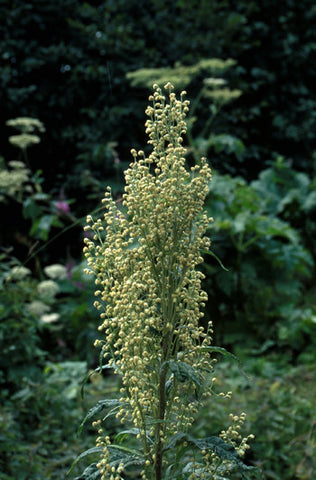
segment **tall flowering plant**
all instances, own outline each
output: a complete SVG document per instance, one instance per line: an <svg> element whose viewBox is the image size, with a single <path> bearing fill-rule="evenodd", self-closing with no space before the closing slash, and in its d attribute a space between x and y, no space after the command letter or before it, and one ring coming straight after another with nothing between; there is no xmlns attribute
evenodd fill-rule
<svg viewBox="0 0 316 480"><path fill-rule="evenodd" d="M189 432L202 400L211 395L213 382L211 353L219 348L211 345L211 324L206 333L200 324L207 296L201 287L202 273L196 268L203 260L201 253L209 249L210 242L205 233L211 219L203 212L203 204L209 189L211 172L205 158L188 170L186 166L183 138L187 130L185 118L190 106L184 92L177 98L169 82L163 90L156 85L149 99L153 104L147 108L146 132L153 150L147 157L143 151L131 151L134 160L125 174L126 185L121 204L113 200L109 189L103 201L105 208L104 219L94 219L88 215L86 230L93 232L86 239L85 253L88 265L87 273L96 276L95 306L100 312L101 323L99 330L104 331L104 340L96 340L96 345L102 347L102 355L107 363L121 378L120 398L103 401L86 416L90 418L99 409L105 407L125 425L125 435L133 436L132 449L117 443L107 434L105 425L100 420L93 423L98 427L97 449L101 457L97 465L103 480L121 480L127 477L129 469L138 469L141 480L213 478L237 467L245 469L239 457L247 447L247 439L242 439L238 430L245 417L232 417L235 426L217 436L200 439L193 438Z"/></svg>

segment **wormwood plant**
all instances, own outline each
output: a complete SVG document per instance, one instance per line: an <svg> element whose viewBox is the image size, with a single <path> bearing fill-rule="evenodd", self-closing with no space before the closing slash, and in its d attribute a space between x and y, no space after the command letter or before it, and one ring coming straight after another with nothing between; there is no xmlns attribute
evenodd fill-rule
<svg viewBox="0 0 316 480"><path fill-rule="evenodd" d="M140 478L144 480L188 479L203 478L208 479L223 478L239 468L243 473L250 469L239 460L248 447L246 438L242 438L239 431L246 415L232 416L232 426L218 435L196 440L189 432L203 399L212 395L214 382L212 352L225 351L211 345L211 324L206 332L199 324L208 295L201 289L202 273L195 268L203 261L201 253L209 249L210 241L204 234L211 219L202 211L212 173L204 157L188 171L185 166L185 149L182 144L186 128L185 118L189 108L184 91L177 100L170 82L165 87L167 97L156 84L147 111L146 131L153 149L148 157L141 151L132 150L134 161L126 172L126 185L122 203L113 200L109 188L103 201L105 206L104 219L94 219L88 215L86 230L90 233L84 249L88 265L87 273L96 275L97 290L94 294L99 298L95 303L102 321L99 330L104 331L104 340L96 340L96 346L102 346L101 354L107 363L101 368L112 368L121 378L120 398L103 400L87 414L86 420L103 408L111 409L105 418L114 415L127 427L115 438L110 438L105 421L99 420L93 423L98 429L97 447L90 450L101 454L97 464L102 480L120 480L124 478ZM93 472L90 466L85 474ZM230 393L220 395L229 397Z"/></svg>

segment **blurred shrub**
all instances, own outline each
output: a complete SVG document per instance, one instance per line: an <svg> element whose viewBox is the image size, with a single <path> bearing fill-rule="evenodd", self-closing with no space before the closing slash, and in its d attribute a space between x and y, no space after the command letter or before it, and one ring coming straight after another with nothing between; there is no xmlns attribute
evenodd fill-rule
<svg viewBox="0 0 316 480"><path fill-rule="evenodd" d="M169 65L180 59L190 62L195 61L196 56L205 56L214 35L210 25L215 24L215 17L210 14L219 7L195 0L189 6L180 1L174 2L155 0L147 2L136 0L116 0L78 3L74 0L59 1L55 2L5 2L1 7L1 17L5 19L3 39L0 44L4 62L0 72L1 86L5 100L2 121L13 116L16 110L26 115L40 116L47 127L45 154L39 145L33 165L43 168L46 181L51 187L58 184L77 192L86 190L87 177L102 178L115 177L114 158L119 157L123 162L131 144L142 138L141 128L143 108L139 104L139 99L128 92L125 74L140 67ZM124 121L131 115L138 120L127 130ZM13 27L15 32L14 39L10 33ZM115 153L116 144L119 149L119 155ZM195 22L191 22L193 10ZM184 41L188 48L182 49ZM44 155L48 162L43 163ZM49 107L45 112L43 105Z"/></svg>
<svg viewBox="0 0 316 480"><path fill-rule="evenodd" d="M32 379L29 375L21 378L16 392L0 404L0 463L1 479L8 480L26 480L31 478L35 480L64 478L67 471L79 447L76 435L77 428L87 405L82 405L80 401L80 384L86 372L86 362L63 362L56 364L49 364Z"/></svg>
<svg viewBox="0 0 316 480"><path fill-rule="evenodd" d="M260 174L259 179L248 184L243 179L215 174L213 180L208 201L208 211L216 219L210 230L214 251L221 259L230 272L222 271L208 261L207 267L208 283L207 288L209 293L211 309L209 313L216 325L215 332L223 336L224 343L232 345L243 344L246 337L249 348L259 348L263 351L275 345L289 349L294 358L314 342L316 305L315 289L312 281L315 261L314 227L311 227L311 220L316 208L316 201L313 182L304 174L295 171L283 160L279 158L271 167Z"/></svg>
<svg viewBox="0 0 316 480"><path fill-rule="evenodd" d="M22 378L27 377L31 379L35 379L40 370L44 360L44 352L40 347L40 339L39 330L32 314L26 309L26 305L29 300L34 298L36 290L36 281L30 277L30 270L24 267L15 264L13 259L8 260L4 254L1 255L0 296L0 342L1 356L0 381L2 389L2 395L5 394L7 386L14 386L16 389L20 384Z"/></svg>
<svg viewBox="0 0 316 480"><path fill-rule="evenodd" d="M315 142L315 98L312 91L312 86L315 81L315 71L311 68L314 51L314 27L316 12L313 0L304 0L299 3L288 0L276 3L271 0L265 0L261 2L249 1L240 1L234 5L234 13L238 16L242 26L232 42L228 46L231 56L236 59L240 67L239 87L244 93L242 101L233 105L232 120L236 126L236 136L242 140L247 147L245 162L247 169L242 173L248 178L254 178L256 173L266 167L271 157L271 152L276 152L293 161L294 168L312 173L313 167L311 156Z"/></svg>
<svg viewBox="0 0 316 480"><path fill-rule="evenodd" d="M39 120L23 117L7 122L11 126L20 129L20 133L13 136L13 144L19 148L21 160L1 164L0 177L0 204L9 216L4 219L10 221L1 232L2 247L0 255L0 468L2 480L57 479L64 477L79 447L74 435L86 408L81 406L79 398L80 385L88 366L96 361L93 345L95 337L95 310L93 306L93 282L82 274L84 266L67 255L67 260L62 263L45 264L45 259L54 256L42 250L54 239L54 227L63 233L64 222L76 222L65 199L60 198L56 201L42 190L42 172L32 173L27 152L28 147L39 142L39 137L35 137L33 128L44 129ZM18 247L21 243L27 247L27 260L24 265L16 257L16 251L23 257ZM60 258L61 252L54 252Z"/></svg>
<svg viewBox="0 0 316 480"><path fill-rule="evenodd" d="M128 160L130 144L144 144L142 130L145 95L129 90L126 73L145 68L171 68L178 62L188 68L204 58L233 58L237 65L230 75L231 88L244 92L242 98L233 103L223 112L220 129L241 141L248 148L236 163L234 152L224 164L224 155L219 155L215 168L253 178L265 166L273 151L293 159L295 167L310 171L312 166L309 160L315 137L315 101L313 97L314 73L312 60L315 8L313 0L303 0L298 4L290 0L276 4L270 0L259 2L243 0L233 4L227 0L215 2L196 0L187 1L153 0L112 0L92 2L78 2L74 0L12 2L7 0L1 3L0 11L3 33L0 43L2 61L0 76L3 104L0 119L2 125L18 111L24 116L41 117L47 128L45 149L38 144L32 166L34 170L43 169L47 190L64 187L76 198L91 194L91 183L96 179L104 182L114 181L118 191L122 183L121 168L118 176L113 159L120 159L121 165ZM4 157L11 158L8 145L4 146L8 131L3 130L0 134ZM193 98L199 89L194 81L189 88ZM203 123L209 118L207 109L199 119ZM134 120L127 130L125 120L131 116Z"/></svg>
<svg viewBox="0 0 316 480"><path fill-rule="evenodd" d="M11 170L3 164L0 173L0 204L9 215L4 217L9 222L2 231L0 237L2 245L0 272L0 346L3 353L2 360L2 377L0 381L9 385L9 392L17 387L23 377L34 379L49 355L51 360L61 359L70 353L77 351L80 359L90 361L95 328L94 323L95 313L92 308L93 285L82 275L83 265L72 259L69 247L63 245L63 252L56 252L59 260L63 254L68 258L57 263L45 265L46 257L51 258L55 255L46 255L46 246L57 238L53 227L60 229L57 236L63 235L65 229L61 230L66 222L72 226L78 222L72 215L68 202L61 196L56 202L50 194L46 194L42 188L43 179L40 171L33 175L31 169L26 167L29 162L27 151L35 139L38 144L40 140L35 131L44 132L44 126L39 120L27 117L19 117L6 123L19 130L19 135L14 135L14 143L18 148L23 161L11 162ZM23 256L19 249L21 244L27 248ZM24 265L16 258L18 253L25 261ZM87 338L92 338L89 346ZM58 355L58 349L64 350ZM81 246L78 238L77 245Z"/></svg>
<svg viewBox="0 0 316 480"><path fill-rule="evenodd" d="M19 117L6 121L7 125L18 130L18 134L9 136L9 140L18 150L18 160L13 160L6 163L2 158L0 164L0 213L3 219L3 228L0 235L1 244L6 247L15 247L15 254L24 259L28 255L34 254L34 250L39 250L39 242L46 242L53 232L62 228L68 223L76 221L71 213L69 205L63 198L63 192L60 192L59 198L55 200L53 195L44 192L42 187L44 180L41 170L34 172L30 165L31 161L27 150L32 146L41 142L38 134L45 131L43 124L37 119L26 117ZM39 258L36 257L37 269L40 269Z"/></svg>
<svg viewBox="0 0 316 480"><path fill-rule="evenodd" d="M233 391L234 412L247 411L248 431L254 432L255 438L246 457L246 461L259 467L262 471L262 480L313 480L316 465L313 453L316 445L315 426L315 404L314 400L316 387L313 372L313 367L305 366L290 368L281 356L262 357L249 359L243 364L244 376L235 364L220 361L216 368L218 391L225 389ZM226 422L232 407L222 399L213 395L211 403L207 402L199 420L196 424L196 428L201 435L210 434Z"/></svg>
<svg viewBox="0 0 316 480"><path fill-rule="evenodd" d="M18 264L12 257L1 254L2 263L0 275L0 348L2 352L1 361L1 375L0 380L4 395L7 388L9 393L19 388L21 380L26 377L31 380L35 379L47 361L60 361L64 358L70 357L93 363L95 354L93 347L95 336L96 315L93 308L93 282L81 275L83 265L52 265L45 268L46 278L40 281L32 275L30 270ZM54 275L57 271L59 276Z"/></svg>
<svg viewBox="0 0 316 480"><path fill-rule="evenodd" d="M40 275L20 263L13 255L12 249L4 249L0 255L0 348L1 352L0 367L0 468L2 480L55 479L64 478L66 472L77 453L82 447L82 442L75 438L75 433L87 406L81 407L79 398L80 386L89 364L95 364L96 360L93 345L95 337L95 310L92 305L94 285L82 274L83 266L70 261L65 264L40 265Z"/></svg>

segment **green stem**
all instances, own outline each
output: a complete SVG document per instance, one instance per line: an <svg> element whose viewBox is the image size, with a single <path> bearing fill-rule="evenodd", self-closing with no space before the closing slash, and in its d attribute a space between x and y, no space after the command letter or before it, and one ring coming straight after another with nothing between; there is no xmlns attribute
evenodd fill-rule
<svg viewBox="0 0 316 480"><path fill-rule="evenodd" d="M162 480L163 452L163 446L164 444L161 433L163 433L166 407L166 393L165 388L166 380L168 365L164 364L161 368L159 384L159 397L158 418L158 422L156 428L156 440L155 463L155 480Z"/></svg>
<svg viewBox="0 0 316 480"><path fill-rule="evenodd" d="M143 432L142 431L141 437L143 445L144 454L146 458L147 459L149 455L149 448L147 440L147 436L146 423L143 411L137 399L137 405L138 409L141 419L141 424Z"/></svg>

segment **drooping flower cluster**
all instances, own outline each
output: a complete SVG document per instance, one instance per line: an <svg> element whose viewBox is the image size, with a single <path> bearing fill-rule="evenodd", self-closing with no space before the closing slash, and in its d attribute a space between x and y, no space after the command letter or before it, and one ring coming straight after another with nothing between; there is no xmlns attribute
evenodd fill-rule
<svg viewBox="0 0 316 480"><path fill-rule="evenodd" d="M103 346L104 356L117 373L122 376L121 407L117 415L124 422L131 420L136 428L145 453L145 466L142 479L152 478L152 472L162 470L162 452L167 440L179 431L185 432L192 423L196 407L192 394L200 380L198 372L211 367L207 349L210 339L199 325L207 295L201 288L202 274L196 268L202 261L201 251L209 249L209 239L204 235L210 220L203 211L204 200L208 192L211 172L205 158L189 170L185 166L185 149L182 144L186 128L185 118L189 108L183 91L179 100L172 91L172 85L166 84L167 97L156 84L147 111L146 132L153 149L149 156L132 150L134 160L125 174L126 184L122 204L113 200L109 189L104 197L105 213L103 219L94 219L88 215L86 230L92 231L93 237L85 239L85 253L88 265L87 273L95 274L97 289L95 306L99 309L102 322L99 328L104 331L105 342L96 342ZM108 468L108 444L99 437L99 445L104 445L104 456L100 464L102 478L120 479L120 472Z"/></svg>

